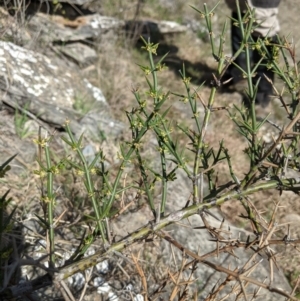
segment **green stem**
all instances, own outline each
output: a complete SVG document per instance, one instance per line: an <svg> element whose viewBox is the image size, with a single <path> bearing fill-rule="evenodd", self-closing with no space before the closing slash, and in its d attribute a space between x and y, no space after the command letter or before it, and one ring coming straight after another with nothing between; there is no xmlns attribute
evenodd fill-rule
<svg viewBox="0 0 300 301"><path fill-rule="evenodd" d="M140 169L143 181L143 185L144 184L148 202L151 210L154 216L154 218L156 218L156 214L155 207L154 203L153 196L150 191L150 189L148 177L142 161L142 158L138 149L137 148L136 152L138 160L139 165L139 169Z"/></svg>
<svg viewBox="0 0 300 301"><path fill-rule="evenodd" d="M51 164L50 153L48 145L48 141L45 147L45 152L47 171L47 197L46 195L47 200L46 201L48 205L47 207L48 211L48 229L50 248L50 259L49 266L53 268L55 265L55 255L54 232L53 217L54 203L53 182L53 173L51 170Z"/></svg>
<svg viewBox="0 0 300 301"><path fill-rule="evenodd" d="M96 220L97 228L100 231L103 242L106 243L106 238L105 231L104 227L102 223L102 217L105 216L100 213L100 207L96 199L95 194L94 187L90 176L90 172L86 159L81 150L81 145L80 145L82 137L80 138L78 142L75 140L68 123L66 126L66 130L69 136L71 141L75 148L75 150L81 161L83 168L84 176L85 180L85 184L87 191L89 197L92 201L93 208L96 216Z"/></svg>
<svg viewBox="0 0 300 301"><path fill-rule="evenodd" d="M112 245L106 251L100 250L93 255L61 268L54 278L59 281L60 281L69 277L78 272L83 271L90 267L94 266L105 258L111 256L112 253L116 251L121 251L136 241L145 239L148 235L160 230L161 230L167 226L173 224L189 217L204 209L209 209L220 205L230 200L237 199L251 195L256 192L264 190L268 190L276 188L280 185L278 181L273 180L265 183L262 183L251 186L241 191L237 191L233 189L218 198L211 197L209 194L205 199L206 203L199 203L174 212L163 218L156 224L149 223L145 226L127 236L120 241ZM287 179L282 181L281 185L287 185L287 188L300 189L299 184L295 179Z"/></svg>
<svg viewBox="0 0 300 301"><path fill-rule="evenodd" d="M249 21L245 27L244 26L239 5L239 1L236 0L239 26L242 34L243 39L242 44L243 45L246 57L246 70L245 70L247 78L248 84L248 95L251 102L250 111L252 129L251 134L252 137L251 142L250 166L251 169L255 164L255 156L257 152L256 134L257 130L256 122L255 101L255 95L253 87L253 80L252 82L253 73L251 69L251 61L249 47L249 40L251 35L251 31L253 27L253 17L249 18ZM254 15L254 10L249 12L251 17Z"/></svg>
<svg viewBox="0 0 300 301"><path fill-rule="evenodd" d="M167 178L166 165L166 161L164 148L163 143L159 138L158 140L159 146L161 150L160 155L161 160L162 176L162 192L160 210L160 217L163 217L164 215L166 201L167 195Z"/></svg>

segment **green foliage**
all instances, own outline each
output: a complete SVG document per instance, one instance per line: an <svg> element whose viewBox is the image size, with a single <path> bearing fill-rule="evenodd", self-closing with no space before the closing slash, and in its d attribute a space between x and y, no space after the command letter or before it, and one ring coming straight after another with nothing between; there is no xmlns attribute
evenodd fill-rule
<svg viewBox="0 0 300 301"><path fill-rule="evenodd" d="M77 96L76 96L74 101L73 108L81 114L84 115L86 114L93 108L95 101L91 101L88 99L79 95Z"/></svg>
<svg viewBox="0 0 300 301"><path fill-rule="evenodd" d="M27 128L26 123L29 119L26 114L27 108L26 104L21 112L19 112L18 108L16 108L15 113L14 119L15 129L17 134L21 139L25 139L33 134L33 133L29 131L28 126Z"/></svg>
<svg viewBox="0 0 300 301"><path fill-rule="evenodd" d="M136 105L126 113L129 125L131 137L121 143L118 157L119 161L113 170L105 165L106 156L102 150L97 153L92 162L88 162L83 153L83 134L77 139L70 130L69 120L65 124L65 134L61 137L68 149L68 155L57 162L52 154L51 145L52 136L39 137L35 140L41 152L38 162L40 168L34 172L41 178L42 188L41 202L44 210L44 216L37 216L49 239L49 267L54 268L57 264L56 252L57 242L55 223L56 192L54 188L57 175L66 172L75 174L83 184L90 209L83 220L89 227L89 231L82 231L81 242L66 265L53 272L53 281L60 281L76 273L95 265L112 254L122 251L133 243L156 235L168 241L195 260L195 265L206 264L219 272L226 273L229 280L234 279L241 283L250 279L245 273L251 268L248 263L236 272L226 268L215 265L205 258L217 255L221 252L233 254L235 249L242 246L252 250L251 264L257 256L264 252L271 263L276 255L269 250L269 245L274 229L274 214L270 215L267 219L260 214L249 200L249 196L259 191L273 190L276 194L286 190L299 194L300 188L299 179L293 176L287 177L287 169L299 170L299 131L298 120L300 120L298 92L299 80L296 61L291 46L279 40L279 44L274 44L271 53L266 46L269 40L261 39L255 43L250 39L253 28L253 11L249 11L242 19L240 11L237 23L243 30L243 41L250 40L250 44L242 42L239 51L229 60L224 54L224 46L227 24L225 23L220 37L216 39L211 33L210 40L212 55L217 63L217 69L213 79L208 98L203 100L199 94L203 86L194 88L184 66L180 72L184 93L171 91L160 85L160 73L164 71L164 60L167 54L160 58L156 58L159 45L142 38L143 48L148 57L147 63L138 65L144 73L147 86L145 90L133 87L132 92ZM267 58L268 65L284 83L290 94L290 102L286 104L281 95L278 95L290 121L288 125L279 132L277 137L269 147L262 140L257 138L259 132L268 119L258 120L255 108L255 101L257 90L252 81L257 67L250 64L249 46L261 48L261 54ZM145 195L146 203L153 215L151 222L115 242L110 238L109 220L120 213L120 196L132 188L138 195ZM232 164L232 150L221 140L216 148L207 139L208 128L215 113L221 110L231 119L240 135L247 141L248 169L243 177L239 178ZM199 213L206 229L217 243L216 250L201 257L169 238L162 230L167 226ZM246 53L248 68L242 71L248 83L247 96L250 102L249 108L241 107L218 107L215 102L217 93L222 84L222 76L228 67L242 50ZM244 208L242 228L252 229L254 239L249 236L246 241L234 240L225 241L222 235L217 232L215 227L209 225L205 217L209 209L237 199ZM191 198L179 211L166 212L166 204L172 205L173 194L169 190L169 184L177 178L179 169L190 182ZM170 119L171 98L181 101L189 107L192 126L184 127ZM213 33L212 19L216 6L211 9L205 4L203 10L195 9L205 21L209 32ZM96 238L101 238L102 244L95 254L86 258L82 257ZM224 182L219 183L217 165L226 163L227 173ZM26 121L24 116L17 115L18 128L22 128ZM152 138L153 157L149 158L146 151ZM4 176L10 159L0 167L0 174ZM124 184L126 170L134 167L134 171ZM288 292L271 289L277 293L295 300ZM284 59L285 67L280 66L277 59L280 54ZM178 133L186 138L184 145L177 140ZM272 290L263 283L251 282L259 287ZM79 110L86 110L81 100L76 105ZM294 65L290 67L287 55L291 55ZM6 222L1 232L7 231L9 223ZM288 244L288 239L281 238L276 240ZM7 203L6 194L1 199L3 204ZM246 294L242 285L238 294ZM204 191L204 183L208 184L208 192ZM157 190L161 192L158 197Z"/></svg>
<svg viewBox="0 0 300 301"><path fill-rule="evenodd" d="M13 223L12 218L16 209L16 207L9 215L7 211L10 201L11 203L11 198L8 197L9 191L8 189L0 198L0 270L4 270L7 263L13 251L11 242L9 244L10 237L9 237L12 230ZM16 154L3 163L0 167L0 178L5 178L6 174L10 169L9 163L16 157ZM2 287L5 280L4 273L0 273L0 287Z"/></svg>

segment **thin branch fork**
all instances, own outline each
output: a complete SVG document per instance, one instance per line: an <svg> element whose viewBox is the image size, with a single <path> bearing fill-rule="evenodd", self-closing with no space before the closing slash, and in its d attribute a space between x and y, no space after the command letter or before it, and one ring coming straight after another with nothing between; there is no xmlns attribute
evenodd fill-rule
<svg viewBox="0 0 300 301"><path fill-rule="evenodd" d="M55 279L59 280L68 278L69 276L93 266L102 261L113 253L113 251L120 251L137 241L144 239L149 235L158 231L173 223L178 222L188 217L199 213L200 210L209 209L222 204L227 201L234 199L239 199L240 197L250 195L257 191L273 189L277 188L279 184L277 180L274 180L250 186L242 190L237 191L233 189L218 198L210 198L207 196L204 203L198 203L172 213L160 220L160 222L156 224L151 223L142 227L116 243L112 245L104 252L101 250L90 256L60 268L59 272L55 275ZM288 186L292 185L294 187L299 184L294 178L282 180L280 184L284 184Z"/></svg>
<svg viewBox="0 0 300 301"><path fill-rule="evenodd" d="M121 251L136 242L146 238L153 233L157 233L169 225L178 222L203 210L212 208L220 205L230 200L237 199L250 195L257 191L275 189L280 185L285 185L288 187L299 187L300 182L293 178L283 179L280 183L276 180L273 180L253 185L237 191L234 188L217 198L210 195L204 198L204 202L195 204L177 211L173 212L155 224L151 223L142 227L136 231L130 234L118 242L114 243L107 250L101 249L93 255L59 268L57 272L47 274L32 281L27 282L26 291L34 291L42 287L51 285L51 279L54 282L63 280L71 276L80 271L84 271L88 268L92 267L110 257L117 251ZM0 293L0 297L7 293L15 297L19 295L19 286L13 287L9 287ZM269 239L269 244L273 241ZM289 241L285 241L286 244ZM42 279L47 279L46 281Z"/></svg>
<svg viewBox="0 0 300 301"><path fill-rule="evenodd" d="M204 259L204 258L187 249L182 245L167 234L164 233L162 236L166 240L183 252L188 255L195 259L200 263L202 263L209 266L215 270L224 273L228 275L230 280L235 279L239 281L242 285L242 281L248 282L268 290L271 292L274 292L290 299L290 300L294 300L297 301L298 299L282 289L273 287L272 286L256 280L252 278L246 276L244 275L248 273L248 270L242 272L238 271L233 271L229 269L228 269Z"/></svg>
<svg viewBox="0 0 300 301"><path fill-rule="evenodd" d="M264 156L261 161L267 160L266 159L281 141L285 136L291 132L293 127L297 122L300 118L300 112L298 112L298 113L292 121L291 119L291 121L286 128L283 129L283 130L277 139L270 147L266 152L264 155Z"/></svg>

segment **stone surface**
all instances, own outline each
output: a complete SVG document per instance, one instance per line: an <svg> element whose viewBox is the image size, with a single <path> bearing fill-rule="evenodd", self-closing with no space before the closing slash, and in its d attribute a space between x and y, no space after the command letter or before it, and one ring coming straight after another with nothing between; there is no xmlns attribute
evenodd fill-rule
<svg viewBox="0 0 300 301"><path fill-rule="evenodd" d="M62 70L57 66L52 64L51 60L44 56L36 52L30 51L9 42L0 41L0 89L7 94L8 97L14 95L20 98L26 98L30 99L31 97L38 98L46 103L57 107L62 106L71 110L75 95L74 82L71 74L71 70L66 69Z"/></svg>
<svg viewBox="0 0 300 301"><path fill-rule="evenodd" d="M96 61L97 57L98 57L96 51L93 49L81 43L71 43L73 44L68 44L62 47L57 48L61 51L61 52L69 58L73 60L83 67L91 64Z"/></svg>
<svg viewBox="0 0 300 301"><path fill-rule="evenodd" d="M199 215L195 215L186 220L168 227L164 230L169 234L186 248L199 255L203 255L216 249L216 243L212 241L212 236L204 229L193 229L204 225ZM186 177L182 171L177 172L177 179L169 184L169 191L168 200L166 208L167 213L173 212L184 207L191 193L191 181ZM194 291L198 291L199 300L204 300L212 289L216 283L225 280L225 274L220 273L203 264L198 264L198 269L195 271L193 279L198 279L190 288ZM124 233L129 233L153 220L153 216L148 208L144 208L143 210L136 213L132 212L122 216L122 220L117 220L114 224L114 229L117 237L124 236ZM236 257L231 256L227 253L220 254L219 257L213 256L207 259L212 262L232 270L242 267L249 259L254 252L242 248L235 251ZM165 241L162 241L159 245L159 251L151 253L155 257L162 253L164 265L168 266L174 266L174 258L171 254L175 254L177 267L181 265L182 259L182 253ZM270 283L270 269L268 260L264 254L256 259L264 259L256 268L249 277L263 282L266 277L266 283ZM242 228L237 228L230 224L225 222L222 229L227 233L230 228L231 239L240 237L241 240L246 240L247 235L253 235ZM290 292L291 289L285 277L281 271L274 272L274 286ZM254 300L261 301L267 301L278 300L282 301L286 298L263 289L260 296ZM210 211L219 219L219 221L208 215L205 215L209 223L212 227L219 228L223 218L217 208ZM231 281L222 291L219 298L230 292L230 285L234 285L235 281ZM171 292L166 289L164 294L160 295L164 300L168 300ZM246 288L253 292L256 286L251 286ZM227 300L236 300L234 294ZM189 272L185 272L186 279L188 279ZM227 238L228 234L222 234ZM155 261L153 258L151 262Z"/></svg>
<svg viewBox="0 0 300 301"><path fill-rule="evenodd" d="M16 154L18 155L14 159L10 164L12 173L18 176L25 175L27 170L30 168L32 162L35 160L37 152L36 151L36 146L32 143L28 141L23 140L17 135L14 121L10 113L3 111L0 111L1 116L0 127L1 125L0 138L0 164L2 164L11 157Z"/></svg>
<svg viewBox="0 0 300 301"><path fill-rule="evenodd" d="M105 33L110 30L115 30L123 26L124 22L112 17L102 16L98 14L87 15L79 17L74 20L69 20L59 16L51 16L41 13L36 13L30 20L27 27L32 36L38 31L39 35L38 39L42 40L44 43L61 42L65 43L68 42L83 41L83 40L99 38Z"/></svg>
<svg viewBox="0 0 300 301"><path fill-rule="evenodd" d="M71 120L71 130L77 135L81 134L85 125L85 119L81 120L81 115L73 109L75 98L79 95L84 95L85 97L82 101L86 99L91 99L97 103L97 115L104 111L104 124L101 125L101 119L97 119L97 124L104 131L108 130L108 133L113 133L112 128L118 123L112 119L109 113L109 107L100 89L92 85L85 79L80 77L78 70L53 64L50 59L45 56L35 52L27 50L12 43L0 41L0 97L5 104L16 109L21 107L41 120L61 129L67 118Z"/></svg>
<svg viewBox="0 0 300 301"><path fill-rule="evenodd" d="M66 3L74 5L86 5L94 1L95 0L57 0L58 3Z"/></svg>

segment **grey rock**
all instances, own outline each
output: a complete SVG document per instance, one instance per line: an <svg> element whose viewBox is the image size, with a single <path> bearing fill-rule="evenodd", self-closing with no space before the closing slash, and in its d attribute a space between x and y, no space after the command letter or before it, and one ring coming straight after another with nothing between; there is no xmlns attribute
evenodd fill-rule
<svg viewBox="0 0 300 301"><path fill-rule="evenodd" d="M81 119L79 123L82 131L83 131L89 136L101 138L102 136L102 140L112 136L116 137L121 133L124 128L123 123L112 119L109 114L107 114L101 110L96 109L88 113Z"/></svg>
<svg viewBox="0 0 300 301"><path fill-rule="evenodd" d="M92 85L85 79L80 77L78 70L67 67L63 65L59 66L55 64L47 57L33 51L27 50L12 43L0 41L0 99L6 104L16 109L21 108L32 114L37 118L58 128L62 128L67 118L72 121L70 124L72 131L79 136L85 129L85 127L92 127L96 124L104 130L108 129L107 135L119 132L119 128L115 131L112 129L118 124L111 117L109 113L109 107L100 89ZM82 115L73 109L75 98L79 95L84 95L86 99L91 99L97 103L97 114L93 117L91 122L86 122L87 117L81 120ZM105 118L99 118L100 112ZM97 128L95 128L90 131L95 132Z"/></svg>
<svg viewBox="0 0 300 301"><path fill-rule="evenodd" d="M186 32L188 29L188 27L184 25L180 25L179 23L173 21L169 21L147 20L142 20L132 21L132 20L126 22L126 27L125 27L128 32L133 32L136 36L138 31L140 35L141 35L146 39L148 39L149 35L152 39L157 39L157 37L165 36L167 35L178 34Z"/></svg>
<svg viewBox="0 0 300 301"><path fill-rule="evenodd" d="M17 155L10 164L11 170L10 172L17 176L25 175L26 171L30 168L31 164L36 158L36 146L31 142L26 140L22 140L16 133L16 129L13 121L10 115L2 111L1 114L1 119L0 126L1 124L0 147L0 164L2 164L8 159L14 155L17 154Z"/></svg>
<svg viewBox="0 0 300 301"><path fill-rule="evenodd" d="M160 33L163 34L181 33L185 32L187 31L187 27L176 22L172 21L160 21L158 22L157 23L157 27Z"/></svg>
<svg viewBox="0 0 300 301"><path fill-rule="evenodd" d="M77 140L84 131L85 142L103 140L103 136L113 138L121 132L123 126L111 117L110 110L102 91L80 76L79 70L54 63L47 57L38 53L25 49L9 42L0 41L0 100L5 106L15 109L29 120L18 129L14 121L14 115L2 109L1 116L2 132L0 136L0 162L5 162L9 157L18 154L11 164L11 174L27 176L27 171L32 168L32 164L37 158L37 147L30 138L37 137L39 124L43 126L49 133L53 132L53 128L63 128L66 119L70 120L70 127ZM93 111L85 116L74 110L74 101L78 95L84 95L82 102L90 101L93 105ZM62 143L60 139L55 139L55 145ZM25 134L21 138L19 131ZM45 136L44 130L41 137Z"/></svg>
<svg viewBox="0 0 300 301"><path fill-rule="evenodd" d="M83 148L82 152L85 158L89 165L90 164L91 164L94 158L95 154L95 150L93 146L89 144L87 145Z"/></svg>
<svg viewBox="0 0 300 301"><path fill-rule="evenodd" d="M33 97L38 98L46 102L46 103L71 109L75 93L74 88L74 80L71 74L71 70L61 69L57 66L52 64L51 60L40 54L15 45L14 43L0 41L0 87L3 92L21 97Z"/></svg>
<svg viewBox="0 0 300 301"><path fill-rule="evenodd" d="M204 226L202 219L198 214L190 217L188 222L184 221L185 226L173 224L166 229L172 237L188 249L201 256L216 249L216 243L211 240L212 238L206 229L194 229L192 228ZM198 264L199 268L194 272L194 278L197 278L197 287L193 287L199 291L200 300L204 300L217 282L225 280L226 275L215 271L211 268L202 264ZM171 182L169 188L176 197L172 198L172 202L167 203L166 210L173 211L183 208L190 194L191 184L190 180L180 171L177 175L177 181ZM249 259L254 252L242 248L235 251L236 257L225 254L220 254L218 258L212 257L207 259L216 264L221 265L232 270L236 268L241 268ZM268 259L264 256L255 259L257 260L264 259L254 270L249 277L262 282L267 278L267 283L270 283L270 272ZM242 228L238 228L226 221L222 228L226 231L230 230L231 235L221 234L229 239L238 238L244 242L249 234L253 238L253 234ZM289 292L291 289L285 277L281 271L274 272L274 281L273 286L281 288ZM211 226L215 228L219 228L223 218L217 209L211 209L212 214L220 220L218 220L208 215L205 215ZM275 296L277 300L285 300L285 298L263 289L262 295L256 298L260 301L273 301ZM163 241L162 249L166 263L172 263L171 251L169 243ZM219 298L223 295L229 293L231 289L230 284L236 283L233 281L226 286L219 296ZM182 253L176 250L177 263L181 262L182 258ZM252 293L257 286L251 285L247 289ZM236 300L234 294L227 300Z"/></svg>
<svg viewBox="0 0 300 301"><path fill-rule="evenodd" d="M95 0L57 0L58 3L66 3L76 5L86 5L94 1Z"/></svg>
<svg viewBox="0 0 300 301"><path fill-rule="evenodd" d="M187 220L168 226L165 230L176 240L186 248L201 256L216 249L216 243L211 240L212 238L206 229L193 229L204 225L199 215L194 215ZM225 280L226 275L216 271L210 267L203 264L199 263L192 279L198 279L190 286L193 291L198 291L198 300L204 300L211 291L216 283L220 283ZM180 170L177 174L177 179L169 184L169 192L166 210L169 213L183 208L189 198L192 189L190 180L185 176L184 172ZM144 208L137 213L133 212L123 216L114 223L114 229L115 233L118 237L131 232L153 220L153 216L148 208ZM236 258L227 254L220 254L218 258L214 255L206 260L230 269L241 268L249 259L254 252L242 248L235 251ZM172 254L175 254L177 266L180 266L183 258L181 252L173 247L171 248L169 242L161 241L159 249L156 254L162 254L162 261L166 266L171 267L174 265L174 258ZM264 259L254 270L249 277L262 282L266 279L266 283L270 284L270 271L268 259L262 253L262 257L256 258L256 260ZM254 235L242 228L238 228L226 222L222 229L226 231L230 229L231 235L230 239L239 238L246 241L247 235ZM291 289L285 277L281 271L276 270L274 274L274 279L273 286L290 292ZM263 289L255 300L261 301L286 300L281 296ZM217 209L210 210L219 220L219 221L206 214L206 218L212 227L219 228L221 223L222 217ZM230 292L231 288L235 281L226 284L226 288L222 290L218 296L218 300L226 294ZM165 287L165 293L161 295L162 300L168 300L171 292ZM246 288L251 294L257 286L250 285ZM232 295L228 300L236 300L236 295ZM188 279L189 272L186 272L185 279ZM148 289L153 289L155 285Z"/></svg>
<svg viewBox="0 0 300 301"><path fill-rule="evenodd" d="M92 95L95 100L101 103L106 103L106 101L105 97L100 89L94 86L86 79L82 80L84 81L86 88Z"/></svg>
<svg viewBox="0 0 300 301"><path fill-rule="evenodd" d="M79 17L74 20L68 20L60 16L52 16L41 13L36 13L30 20L27 27L32 37L35 36L46 44L54 42L72 42L83 41L87 39L101 38L101 35L111 30L115 30L124 26L124 22L112 17L101 16L100 14L95 14Z"/></svg>
<svg viewBox="0 0 300 301"><path fill-rule="evenodd" d="M97 54L95 50L81 43L71 43L73 44L68 44L62 47L59 47L59 51L60 51L65 55L73 60L83 67L88 65L94 62L97 58Z"/></svg>
<svg viewBox="0 0 300 301"><path fill-rule="evenodd" d="M185 222L185 227L177 225L172 225L166 229L172 237L188 249L201 256L211 251L215 250L217 246L215 242L209 240L213 239L206 230L193 230L193 227L200 227L204 225L200 217L196 215L189 219L189 223ZM195 271L193 279L197 279L196 285L190 287L198 291L199 300L204 300L213 289L214 285L222 283L225 280L227 275L216 271L210 267L200 263L199 268ZM225 253L219 254L219 257L214 256L207 259L208 261L232 270L242 268L252 255L253 251L242 248L234 251L235 257ZM260 260L262 260L253 271L249 277L261 282L266 281L267 284L270 284L270 268L268 259L262 252L260 256L255 258L248 267L250 267ZM274 273L274 281L272 284L274 287L283 289L290 292L291 288L282 271L277 269ZM241 228L235 228L232 224L228 224L222 227L227 232L230 227L231 237L227 239L239 238L244 241L247 237L248 233ZM263 289L262 288L261 295L255 299L261 301L284 300L284 297ZM172 252L169 244L165 242L162 245L162 250L166 263L171 265L174 264L173 259L171 256ZM231 292L231 286L235 284L235 280L227 283L225 288L218 295L218 300ZM221 223L211 217L207 216L206 217L210 224L216 228L219 228ZM174 250L178 265L182 259L182 253ZM251 284L247 287L246 291L250 293L257 289L257 286ZM211 210L212 213L222 219L217 210ZM236 300L236 295L232 294L227 300ZM186 276L190 273L187 271Z"/></svg>

